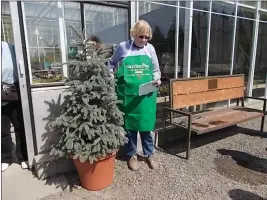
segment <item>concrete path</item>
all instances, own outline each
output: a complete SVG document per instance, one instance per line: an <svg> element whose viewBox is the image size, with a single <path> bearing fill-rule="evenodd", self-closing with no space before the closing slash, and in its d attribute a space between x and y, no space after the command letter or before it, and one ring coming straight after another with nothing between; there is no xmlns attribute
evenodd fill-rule
<svg viewBox="0 0 267 200"><path fill-rule="evenodd" d="M46 196L52 194L59 192L63 190L62 185L69 185L67 180L64 175L51 178L53 179L43 180L38 180L31 171L27 170L22 170L19 164L14 163L4 172L2 172L2 200L37 200Z"/></svg>
<svg viewBox="0 0 267 200"><path fill-rule="evenodd" d="M53 177L46 180L40 180L34 175L32 171L28 170L23 170L18 162L15 151L15 135L13 130L11 128L11 136L13 144L13 164L9 166L9 167L6 171L2 172L2 200L38 200L44 197L64 190L68 188L69 184L67 179L64 175Z"/></svg>

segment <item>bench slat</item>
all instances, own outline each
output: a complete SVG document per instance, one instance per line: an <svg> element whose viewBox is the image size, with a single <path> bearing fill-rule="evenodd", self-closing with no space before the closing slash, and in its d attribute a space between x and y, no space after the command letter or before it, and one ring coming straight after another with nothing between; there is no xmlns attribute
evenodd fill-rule
<svg viewBox="0 0 267 200"><path fill-rule="evenodd" d="M171 85L172 83L172 93L174 96L186 94L196 93L208 91L218 89L216 90L224 89L240 87L244 87L244 77L242 76L236 76L232 77L223 77L215 78L217 77L212 77L201 79L178 79L172 80Z"/></svg>
<svg viewBox="0 0 267 200"><path fill-rule="evenodd" d="M176 109L179 108L183 108L185 107L199 105L204 104L221 101L225 100L238 98L243 97L244 93L244 88L242 87L238 87L240 88L233 88L216 90L212 90L199 93L194 93L182 95L173 96L172 103L172 108Z"/></svg>
<svg viewBox="0 0 267 200"><path fill-rule="evenodd" d="M261 111L255 109L236 106L232 107L219 109L215 111L210 111L197 114L194 115L192 122L192 127L193 133L195 133L199 135L208 132L221 129L227 127L256 118L261 117L265 114ZM174 118L173 121L175 124L187 127L187 119L186 117L182 117L180 118Z"/></svg>

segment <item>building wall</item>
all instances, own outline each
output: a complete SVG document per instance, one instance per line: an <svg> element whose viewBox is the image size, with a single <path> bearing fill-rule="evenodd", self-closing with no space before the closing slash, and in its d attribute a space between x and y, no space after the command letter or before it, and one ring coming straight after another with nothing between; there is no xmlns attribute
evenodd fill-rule
<svg viewBox="0 0 267 200"><path fill-rule="evenodd" d="M61 87L54 87L38 89L32 89L32 98L34 118L35 130L36 136L36 140L37 154L42 154L47 153L51 150L51 146L58 138L58 132L51 131L49 127L49 123L61 114L63 104L64 100L64 96L67 94L64 90L65 86Z"/></svg>

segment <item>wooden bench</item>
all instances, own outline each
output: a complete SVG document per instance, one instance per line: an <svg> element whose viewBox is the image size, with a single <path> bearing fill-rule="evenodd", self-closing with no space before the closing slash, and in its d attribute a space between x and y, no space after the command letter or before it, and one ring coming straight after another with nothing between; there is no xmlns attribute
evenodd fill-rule
<svg viewBox="0 0 267 200"><path fill-rule="evenodd" d="M252 119L262 117L261 126L261 133L264 129L264 121L266 113L266 107L267 99L251 97L244 97L244 75L231 75L227 76L217 76L190 78L171 79L169 87L169 107L164 108L164 112L163 135L165 132L167 124L186 130L188 134L187 139L187 147L186 158L189 159L190 155L190 144L191 134L199 135L205 133L232 126ZM232 99L237 99L237 105L229 107L212 110L213 111L193 112L181 111L182 108L187 108L193 106L202 105ZM244 102L245 98L249 98L263 101L263 110L244 107ZM179 117L174 117L174 115L179 115ZM239 106L239 102L241 102L241 106ZM167 113L169 114L167 118Z"/></svg>

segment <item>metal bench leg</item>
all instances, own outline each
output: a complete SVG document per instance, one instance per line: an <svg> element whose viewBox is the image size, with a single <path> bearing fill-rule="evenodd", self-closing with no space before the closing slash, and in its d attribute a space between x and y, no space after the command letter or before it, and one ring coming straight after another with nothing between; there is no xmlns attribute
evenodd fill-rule
<svg viewBox="0 0 267 200"><path fill-rule="evenodd" d="M245 97L241 98L241 104L243 108L245 105L245 99L244 98Z"/></svg>
<svg viewBox="0 0 267 200"><path fill-rule="evenodd" d="M264 132L264 127L265 115L262 117L261 126L261 132Z"/></svg>
<svg viewBox="0 0 267 200"><path fill-rule="evenodd" d="M239 106L239 100L240 102L239 97L238 99L237 97L236 106Z"/></svg>
<svg viewBox="0 0 267 200"><path fill-rule="evenodd" d="M163 117L163 121L164 119L163 124L163 145L165 145L165 138L166 124L166 111L164 108Z"/></svg>
<svg viewBox="0 0 267 200"><path fill-rule="evenodd" d="M191 132L192 126L191 128L192 124L192 118L190 115L188 118L188 139L187 144L188 144L187 148L186 159L188 160L189 159L191 155L190 156L190 152L191 146L190 148L191 144Z"/></svg>
<svg viewBox="0 0 267 200"><path fill-rule="evenodd" d="M264 132L264 128L265 114L262 118L261 125L261 132ZM266 111L266 101L264 101L263 107L263 111Z"/></svg>

